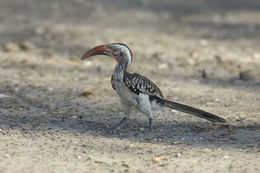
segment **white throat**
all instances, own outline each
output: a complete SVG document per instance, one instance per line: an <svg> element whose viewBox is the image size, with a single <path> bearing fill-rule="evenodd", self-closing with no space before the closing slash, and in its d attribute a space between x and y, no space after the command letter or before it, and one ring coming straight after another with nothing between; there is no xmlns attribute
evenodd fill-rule
<svg viewBox="0 0 260 173"><path fill-rule="evenodd" d="M120 64L117 64L114 70L113 76L114 80L119 81L117 82L122 82L123 80L124 75L125 71L126 70L124 66Z"/></svg>

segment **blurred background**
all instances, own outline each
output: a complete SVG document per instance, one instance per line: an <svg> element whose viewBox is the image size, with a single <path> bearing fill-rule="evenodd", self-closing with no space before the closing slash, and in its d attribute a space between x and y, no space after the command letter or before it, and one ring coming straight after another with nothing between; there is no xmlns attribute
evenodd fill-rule
<svg viewBox="0 0 260 173"><path fill-rule="evenodd" d="M205 72L212 77L229 79L234 78L240 78L244 80L254 80L260 76L259 67L260 55L259 51L260 29L260 2L256 0L222 0L218 1L208 0L197 0L193 1L183 0L164 0L160 1L154 0L82 0L48 0L44 1L36 0L2 0L0 4L0 43L3 51L10 52L19 49L29 49L44 56L64 58L76 60L88 49L99 44L115 42L121 42L130 46L133 50L136 60L144 64L135 63L135 67L141 65L144 72L147 65L156 67L163 70L169 70L169 67L177 66L171 69L173 74L190 75ZM142 60L146 57L150 60Z"/></svg>

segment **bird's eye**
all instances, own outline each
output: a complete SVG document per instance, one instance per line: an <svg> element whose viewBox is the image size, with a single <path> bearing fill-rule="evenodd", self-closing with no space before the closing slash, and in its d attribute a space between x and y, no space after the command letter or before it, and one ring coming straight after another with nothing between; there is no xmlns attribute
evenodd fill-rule
<svg viewBox="0 0 260 173"><path fill-rule="evenodd" d="M114 52L118 52L120 50L117 48L113 48L112 52L113 51Z"/></svg>

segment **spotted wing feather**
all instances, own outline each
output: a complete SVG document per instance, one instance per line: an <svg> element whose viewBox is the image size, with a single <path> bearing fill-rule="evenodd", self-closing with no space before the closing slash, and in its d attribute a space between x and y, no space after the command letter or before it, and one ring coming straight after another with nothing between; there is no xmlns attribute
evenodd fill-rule
<svg viewBox="0 0 260 173"><path fill-rule="evenodd" d="M160 90L152 81L145 77L136 73L133 74L129 73L126 72L123 79L127 87L132 91L137 94L141 93L149 95L151 97L156 96L154 97L164 98L161 91Z"/></svg>

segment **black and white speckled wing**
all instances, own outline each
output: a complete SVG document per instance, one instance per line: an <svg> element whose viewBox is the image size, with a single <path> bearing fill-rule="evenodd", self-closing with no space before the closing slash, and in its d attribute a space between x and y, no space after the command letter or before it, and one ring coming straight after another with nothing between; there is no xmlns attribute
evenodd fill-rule
<svg viewBox="0 0 260 173"><path fill-rule="evenodd" d="M128 88L132 91L137 94L141 93L146 94L150 96L155 96L159 98L164 98L161 91L160 90L152 81L145 77L136 73L133 74L129 73L126 72L124 76L123 80Z"/></svg>

